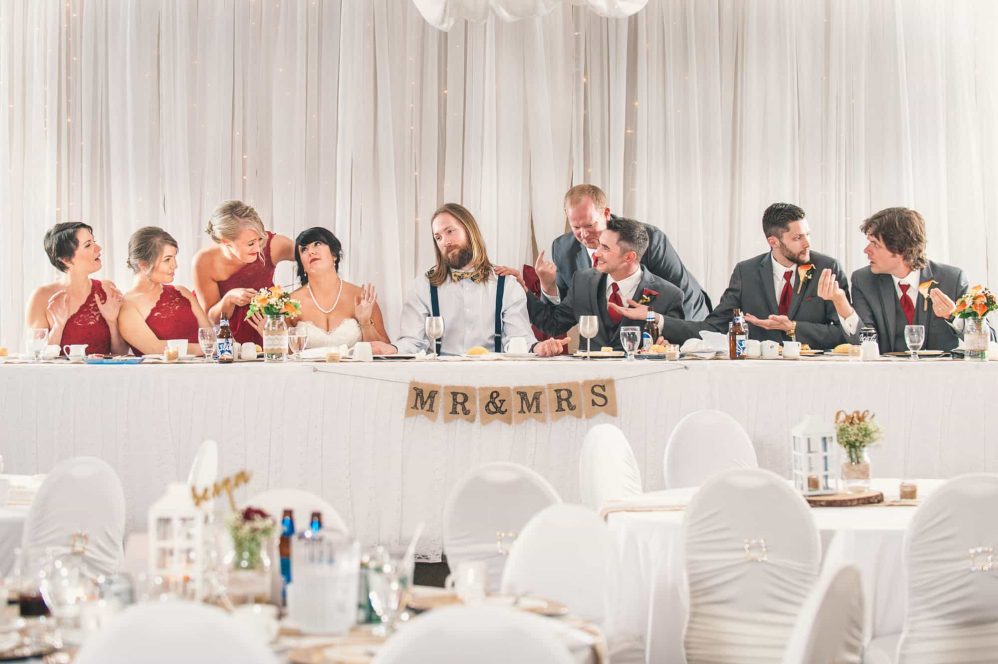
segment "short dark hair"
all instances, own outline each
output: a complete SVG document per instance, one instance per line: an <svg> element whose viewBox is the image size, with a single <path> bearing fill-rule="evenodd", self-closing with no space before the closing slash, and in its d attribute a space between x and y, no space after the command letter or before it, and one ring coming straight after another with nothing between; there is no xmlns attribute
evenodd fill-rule
<svg viewBox="0 0 998 664"><path fill-rule="evenodd" d="M917 211L902 207L886 208L876 213L862 223L859 229L865 234L872 235L880 239L888 250L895 254L901 255L906 265L913 269L920 269L926 266L928 262L925 252L926 242L926 235L924 218Z"/></svg>
<svg viewBox="0 0 998 664"><path fill-rule="evenodd" d="M774 203L765 210L762 220L763 230L766 237L779 237L782 233L787 231L790 223L804 219L806 215L804 210L798 206L787 203Z"/></svg>
<svg viewBox="0 0 998 664"><path fill-rule="evenodd" d="M302 286L307 285L308 281L308 276L304 269L300 254L300 248L316 242L327 245L335 259L334 268L337 272L342 258L342 244L331 231L322 227L311 227L301 232L295 239L294 256L296 267L296 273Z"/></svg>
<svg viewBox="0 0 998 664"><path fill-rule="evenodd" d="M76 235L79 230L84 229L93 234L92 227L82 222L64 222L56 224L45 233L44 240L44 249L52 265L62 272L66 272L68 268L65 262L72 259L79 245Z"/></svg>
<svg viewBox="0 0 998 664"><path fill-rule="evenodd" d="M649 245L649 235L641 222L629 219L617 217L611 217L607 224L606 230L618 233L618 243L623 245L629 250L634 250L639 263Z"/></svg>

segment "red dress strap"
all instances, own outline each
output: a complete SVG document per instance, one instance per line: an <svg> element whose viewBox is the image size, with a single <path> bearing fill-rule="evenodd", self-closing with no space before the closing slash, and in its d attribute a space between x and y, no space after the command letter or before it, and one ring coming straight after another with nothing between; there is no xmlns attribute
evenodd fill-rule
<svg viewBox="0 0 998 664"><path fill-rule="evenodd" d="M64 326L61 341L61 345L87 344L86 354L111 354L111 335L109 326L97 307L96 298L99 294L101 301L106 301L106 295L99 280L91 280L92 287L87 299L67 320Z"/></svg>
<svg viewBox="0 0 998 664"><path fill-rule="evenodd" d="M268 231L266 249L261 253L262 258L244 266L227 279L217 283L220 297L229 291L236 288L248 288L256 290L273 286L275 267L272 255L272 241L275 233ZM245 320L248 306L238 306L234 310L232 315L229 319L230 326L234 339L241 343L251 342L262 345L262 340L259 334Z"/></svg>

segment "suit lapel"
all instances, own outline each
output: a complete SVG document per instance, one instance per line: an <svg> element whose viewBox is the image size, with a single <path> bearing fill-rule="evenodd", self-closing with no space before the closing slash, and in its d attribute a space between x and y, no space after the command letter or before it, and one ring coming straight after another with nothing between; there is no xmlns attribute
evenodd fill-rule
<svg viewBox="0 0 998 664"><path fill-rule="evenodd" d="M576 241L575 245L577 250L576 255L576 265L577 269L581 269L592 268L592 263L587 250L582 244Z"/></svg>
<svg viewBox="0 0 998 664"><path fill-rule="evenodd" d="M878 276L880 296L887 330L887 345L892 347L896 332L895 325L897 298L893 278L888 274L882 274Z"/></svg>
<svg viewBox="0 0 998 664"><path fill-rule="evenodd" d="M597 272L598 276L596 282L595 289L591 291L595 300L595 311L600 318L601 328L606 334L606 340L608 341L613 338L613 332L616 327L609 315L606 292L607 274Z"/></svg>
<svg viewBox="0 0 998 664"><path fill-rule="evenodd" d="M933 314L931 304L919 291L915 304L915 324L923 325L925 329L925 335L922 349L932 348L929 344L930 318ZM930 265L926 265L926 267L921 270L919 278L919 287L922 282L927 281L933 278L932 271Z"/></svg>
<svg viewBox="0 0 998 664"><path fill-rule="evenodd" d="M812 287L813 278L809 279L805 284L801 284L802 278L801 273L797 270L797 278L798 282L793 294L791 305L789 312L789 317L792 321L796 317L799 310L809 291ZM812 271L816 271L816 268L812 267Z"/></svg>
<svg viewBox="0 0 998 664"><path fill-rule="evenodd" d="M759 318L765 318L771 314L776 314L778 311L778 303L775 296L773 272L771 255L767 253L763 257L758 266L759 277L765 300L770 310L764 316L760 316L754 312L751 312Z"/></svg>

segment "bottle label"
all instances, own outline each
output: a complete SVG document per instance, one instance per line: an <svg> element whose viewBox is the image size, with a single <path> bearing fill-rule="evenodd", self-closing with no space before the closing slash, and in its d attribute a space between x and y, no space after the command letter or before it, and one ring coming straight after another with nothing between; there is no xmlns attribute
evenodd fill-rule
<svg viewBox="0 0 998 664"><path fill-rule="evenodd" d="M744 357L746 354L746 335L736 335L735 340L735 351L736 357Z"/></svg>
<svg viewBox="0 0 998 664"><path fill-rule="evenodd" d="M233 344L231 338L221 338L217 340L216 354L218 358L226 357L231 358L233 357Z"/></svg>
<svg viewBox="0 0 998 664"><path fill-rule="evenodd" d="M647 350L654 342L649 332L647 330L642 333L642 349Z"/></svg>

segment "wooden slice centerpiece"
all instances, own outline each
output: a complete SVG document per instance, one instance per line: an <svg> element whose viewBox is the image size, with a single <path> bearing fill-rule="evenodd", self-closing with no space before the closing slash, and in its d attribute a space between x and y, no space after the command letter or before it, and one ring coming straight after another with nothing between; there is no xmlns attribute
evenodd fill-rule
<svg viewBox="0 0 998 664"><path fill-rule="evenodd" d="M804 496L811 507L845 507L883 503L884 499L883 493L879 491L865 491L857 493L842 493L826 495Z"/></svg>

